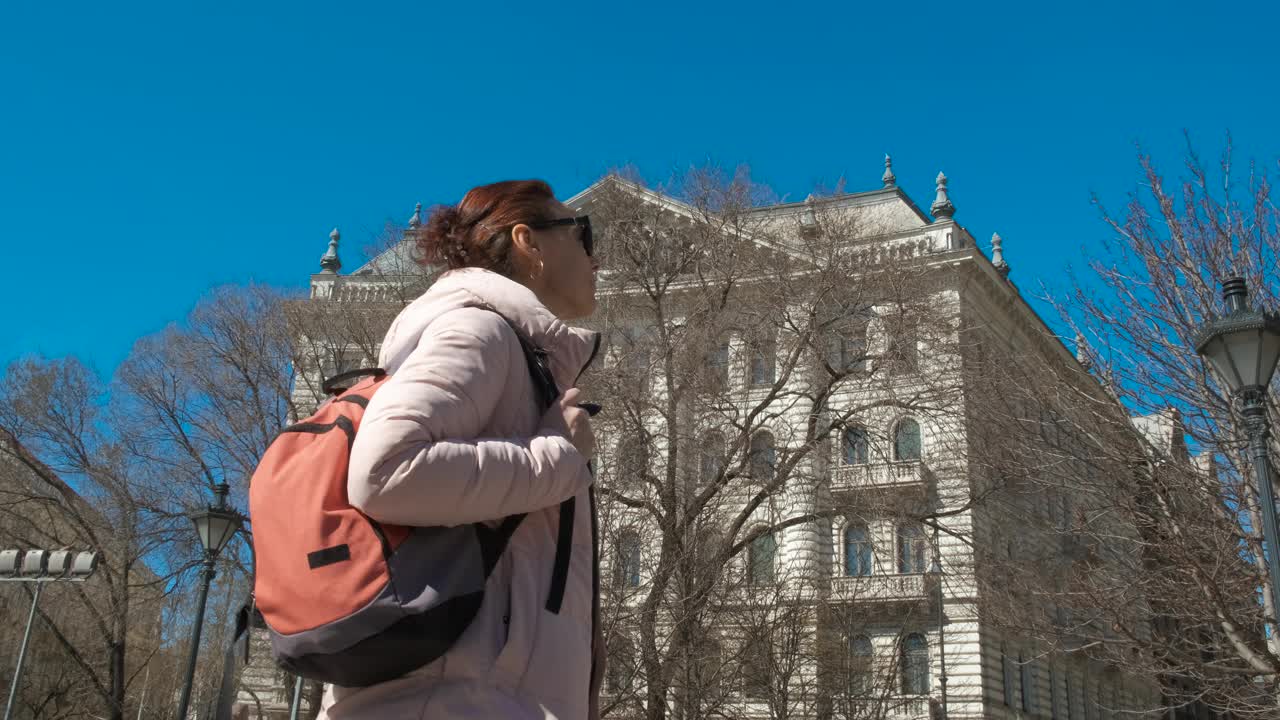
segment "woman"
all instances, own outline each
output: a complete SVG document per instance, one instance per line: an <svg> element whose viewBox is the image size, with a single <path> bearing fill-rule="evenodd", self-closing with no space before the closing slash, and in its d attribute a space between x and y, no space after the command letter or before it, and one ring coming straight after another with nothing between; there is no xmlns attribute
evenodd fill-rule
<svg viewBox="0 0 1280 720"><path fill-rule="evenodd" d="M596 262L593 257L589 222L556 200L549 185L540 181L509 181L473 188L456 207L438 207L416 239L422 263L448 268L425 294L406 307L392 324L382 344L379 364L393 376L369 403L351 452L348 488L351 503L376 521L411 526L455 525L526 513L489 580L479 614L447 654L416 672L367 688L327 687L321 717L337 720L375 718L497 718L579 720L593 717L604 659L596 621L597 586L590 461L595 443L587 413L577 407L576 381L598 351L599 335L564 324L594 312ZM547 353L552 374L564 394L544 413L518 339L509 322ZM567 567L554 571L562 519L572 530ZM564 583L558 609L549 601L556 572ZM577 511L566 514L560 505L571 497Z"/></svg>

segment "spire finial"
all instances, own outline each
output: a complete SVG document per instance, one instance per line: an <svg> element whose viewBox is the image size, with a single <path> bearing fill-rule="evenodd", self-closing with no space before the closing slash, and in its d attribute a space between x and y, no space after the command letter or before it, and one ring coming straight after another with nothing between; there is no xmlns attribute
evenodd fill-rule
<svg viewBox="0 0 1280 720"><path fill-rule="evenodd" d="M953 204L949 199L947 187L948 180L943 172L939 172L936 181L936 188L937 192L935 200L931 206L931 211L936 220L950 220L954 215L956 210Z"/></svg>
<svg viewBox="0 0 1280 720"><path fill-rule="evenodd" d="M806 198L804 202L805 206L802 214L800 220L802 231L809 232L815 229L817 225L817 219L814 207L816 202L816 196L811 193Z"/></svg>
<svg viewBox="0 0 1280 720"><path fill-rule="evenodd" d="M340 238L339 230L335 227L329 235L330 239L327 252L322 257L320 263L323 272L330 273L337 273L341 268L341 262L338 255L338 246Z"/></svg>
<svg viewBox="0 0 1280 720"><path fill-rule="evenodd" d="M1091 362L1089 358L1089 351L1086 339L1081 332L1077 332L1075 337L1076 357L1079 363L1086 369L1091 369Z"/></svg>
<svg viewBox="0 0 1280 720"><path fill-rule="evenodd" d="M408 227L412 230L420 228L422 221L421 210L422 212L422 205L420 202L415 204L415 210L408 223Z"/></svg>
<svg viewBox="0 0 1280 720"><path fill-rule="evenodd" d="M885 170L882 179L885 188L893 188L896 184L896 177L892 170L892 161L890 155L886 153L884 160Z"/></svg>
<svg viewBox="0 0 1280 720"><path fill-rule="evenodd" d="M992 243L992 253L991 260L996 269L1000 272L1002 276L1006 276L1010 273L1010 268L1003 256L1003 241L998 233L993 233L991 241Z"/></svg>

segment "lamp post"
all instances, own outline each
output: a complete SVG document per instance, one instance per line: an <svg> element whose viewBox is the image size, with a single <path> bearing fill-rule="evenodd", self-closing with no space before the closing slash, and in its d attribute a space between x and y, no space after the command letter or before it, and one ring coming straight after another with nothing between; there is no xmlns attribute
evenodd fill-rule
<svg viewBox="0 0 1280 720"><path fill-rule="evenodd" d="M932 563L926 573L937 585L937 604L938 644L940 679L941 720L947 720L948 715L947 684L948 680L946 670L943 595L943 571L940 561L940 546L938 540L938 531L935 525Z"/></svg>
<svg viewBox="0 0 1280 720"><path fill-rule="evenodd" d="M1211 319L1202 326L1196 339L1196 350L1206 360L1239 404L1249 437L1249 453L1259 493L1274 612L1280 612L1280 541L1267 444L1270 430L1266 404L1267 392L1280 356L1280 315L1254 310L1249 305L1246 283L1242 277L1233 277L1223 281L1223 298L1227 311L1226 315Z"/></svg>
<svg viewBox="0 0 1280 720"><path fill-rule="evenodd" d="M88 579L96 569L99 559L97 552L84 551L74 555L68 550L49 551L45 550L2 550L0 554L0 582L32 582L36 584L9 694L2 719L10 720L20 683L25 659L37 606L44 585L49 582L64 581L82 582Z"/></svg>
<svg viewBox="0 0 1280 720"><path fill-rule="evenodd" d="M215 575L215 565L218 555L241 527L244 518L225 504L229 486L225 483L219 483L215 490L217 503L189 516L193 523L205 552L200 593L198 597L195 621L186 675L176 720L186 720L199 651L199 644L209 588Z"/></svg>

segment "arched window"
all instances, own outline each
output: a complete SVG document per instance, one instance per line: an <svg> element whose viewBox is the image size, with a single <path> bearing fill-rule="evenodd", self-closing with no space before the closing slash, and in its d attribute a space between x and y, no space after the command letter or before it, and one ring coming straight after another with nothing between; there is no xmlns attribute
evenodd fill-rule
<svg viewBox="0 0 1280 720"><path fill-rule="evenodd" d="M901 661L902 687L904 694L915 695L921 695L929 693L929 658L927 642L923 636L917 633L912 633L906 637L903 643Z"/></svg>
<svg viewBox="0 0 1280 720"><path fill-rule="evenodd" d="M920 428L917 422L909 418L905 418L898 423L894 433L894 459L898 461L917 461L921 459L921 439Z"/></svg>
<svg viewBox="0 0 1280 720"><path fill-rule="evenodd" d="M776 466L776 453L772 435L767 432L759 432L752 438L749 458L750 464L750 471L752 478L758 481L771 481L774 477Z"/></svg>
<svg viewBox="0 0 1280 720"><path fill-rule="evenodd" d="M699 483L704 486L716 480L724 470L724 464L725 440L722 434L718 432L711 432L704 437L700 451L699 470Z"/></svg>
<svg viewBox="0 0 1280 720"><path fill-rule="evenodd" d="M614 574L615 586L619 588L635 588L640 586L641 580L640 574L641 566L641 541L638 533L634 530L629 529L622 531L619 535L616 546L617 553L614 562Z"/></svg>
<svg viewBox="0 0 1280 720"><path fill-rule="evenodd" d="M870 638L865 635L858 635L849 640L849 690L851 694L856 696L863 695L873 690L874 681L873 672L873 648Z"/></svg>
<svg viewBox="0 0 1280 720"><path fill-rule="evenodd" d="M771 533L759 536L752 541L748 549L748 583L752 585L765 585L773 583L775 579L776 540Z"/></svg>
<svg viewBox="0 0 1280 720"><path fill-rule="evenodd" d="M869 463L869 442L867 432L862 426L848 426L843 433L843 462L847 465L859 465Z"/></svg>
<svg viewBox="0 0 1280 720"><path fill-rule="evenodd" d="M606 664L605 692L613 696L624 694L634 689L634 682L636 671L635 652L633 643L625 637L615 634L607 643L608 660Z"/></svg>
<svg viewBox="0 0 1280 720"><path fill-rule="evenodd" d="M869 576L873 574L873 550L870 533L866 525L860 524L852 524L845 529L845 546L846 560L845 573L849 576Z"/></svg>
<svg viewBox="0 0 1280 720"><path fill-rule="evenodd" d="M898 572L902 574L919 574L927 571L926 558L927 542L922 528L916 524L906 524L898 526L897 531Z"/></svg>

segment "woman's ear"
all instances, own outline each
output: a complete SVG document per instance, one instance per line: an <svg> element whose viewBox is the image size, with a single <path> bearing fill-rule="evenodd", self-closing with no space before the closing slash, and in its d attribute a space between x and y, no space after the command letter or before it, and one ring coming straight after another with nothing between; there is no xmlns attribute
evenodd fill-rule
<svg viewBox="0 0 1280 720"><path fill-rule="evenodd" d="M529 276L532 269L541 265L541 252L528 225L522 223L514 226L510 231L512 243L511 251L513 255L514 266L518 273L525 276Z"/></svg>
<svg viewBox="0 0 1280 720"><path fill-rule="evenodd" d="M510 231L512 242L512 249L522 256L529 257L536 255L540 252L531 230L528 225L522 223L514 225Z"/></svg>

